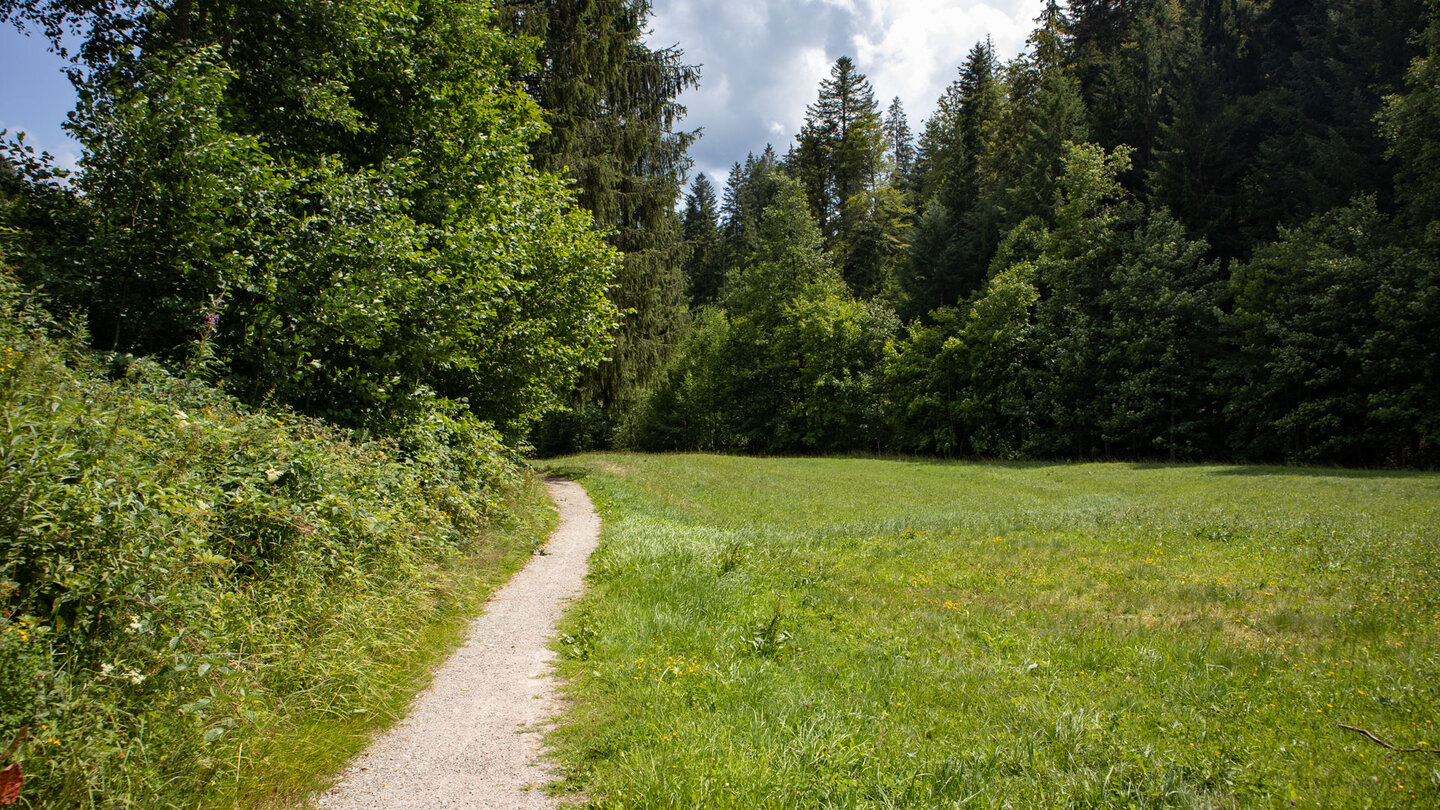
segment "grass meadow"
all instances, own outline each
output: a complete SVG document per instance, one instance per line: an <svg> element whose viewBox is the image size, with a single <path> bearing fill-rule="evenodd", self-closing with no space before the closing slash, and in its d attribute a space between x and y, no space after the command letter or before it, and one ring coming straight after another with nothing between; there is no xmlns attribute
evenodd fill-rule
<svg viewBox="0 0 1440 810"><path fill-rule="evenodd" d="M1358 727L1399 748L1440 748L1440 475L1283 468L1122 464L1005 464L619 455L571 456L541 466L582 481L606 520L587 595L570 610L557 643L573 702L549 740L564 777L555 787L574 802L596 807L978 807L1440 807L1440 755L1390 750L1339 724Z"/></svg>

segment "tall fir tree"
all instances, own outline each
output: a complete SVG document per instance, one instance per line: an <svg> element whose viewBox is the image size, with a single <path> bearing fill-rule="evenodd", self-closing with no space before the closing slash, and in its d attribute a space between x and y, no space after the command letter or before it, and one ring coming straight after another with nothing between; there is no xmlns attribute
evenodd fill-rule
<svg viewBox="0 0 1440 810"><path fill-rule="evenodd" d="M1396 193L1410 225L1435 230L1433 236L1440 242L1440 0L1427 0L1428 24L1417 34L1416 43L1424 50L1415 56L1408 67L1403 91L1393 93L1386 98L1380 120L1387 145L1387 154L1396 172L1397 188Z"/></svg>
<svg viewBox="0 0 1440 810"><path fill-rule="evenodd" d="M1168 207L1192 232L1203 233L1220 255L1231 258L1245 254L1245 246L1239 236L1241 212L1237 203L1240 184L1253 157L1244 146L1243 110L1233 102L1253 84L1235 5L1224 0L1201 0L1190 7L1183 24L1188 35L1171 42L1173 56L1180 68L1167 84L1170 110L1159 126L1146 177L1150 201Z"/></svg>
<svg viewBox="0 0 1440 810"><path fill-rule="evenodd" d="M723 281L723 267L720 254L719 213L714 186L703 172L693 182L687 195L683 221L684 238L688 252L684 267L688 294L692 306L713 302L718 297Z"/></svg>
<svg viewBox="0 0 1440 810"><path fill-rule="evenodd" d="M901 191L907 190L914 169L916 153L913 135L901 100L898 96L893 99L882 124L886 145L886 156L889 160L891 171L891 184Z"/></svg>
<svg viewBox="0 0 1440 810"><path fill-rule="evenodd" d="M1133 148L1133 169L1125 180L1132 191L1140 192L1158 139L1160 123L1171 114L1174 77L1187 66L1183 58L1193 50L1185 43L1194 33L1186 27L1183 0L1070 0L1073 60L1082 98L1090 115L1091 132L1096 142L1108 149L1124 144Z"/></svg>
<svg viewBox="0 0 1440 810"><path fill-rule="evenodd" d="M990 171L994 174L997 188L1005 190L1002 206L1006 209L1006 225L1014 225L1028 216L1048 212L1063 172L1069 144L1088 141L1087 113L1068 54L1069 20L1058 0L1048 0L1030 37L1028 52L1007 65L1006 86L1008 100L997 124L997 140L1009 147L990 152Z"/></svg>
<svg viewBox="0 0 1440 810"><path fill-rule="evenodd" d="M724 196L720 229L722 278L728 279L746 263L759 245L759 227L762 213L775 197L777 181L784 173L772 147L768 145L759 156L750 153L743 164L736 163L730 171Z"/></svg>
<svg viewBox="0 0 1440 810"><path fill-rule="evenodd" d="M544 112L550 131L537 142L533 152L540 167L565 173L575 181L581 205L593 213L599 225L611 231L611 241L625 256L610 295L624 314L608 361L586 380L577 405L599 409L598 443L604 443L606 428L662 368L667 352L685 320L684 237L675 206L689 163L686 151L698 134L676 129L686 110L675 99L698 82L698 69L683 62L683 52L676 48L653 49L644 42L651 8L650 0L510 0L503 6L508 30L540 39L537 68L522 79Z"/></svg>
<svg viewBox="0 0 1440 810"><path fill-rule="evenodd" d="M846 238L848 230L855 224L846 218L846 205L851 198L873 186L880 174L886 147L886 139L873 90L867 77L858 71L850 57L841 56L832 67L830 77L822 81L816 102L807 108L806 122L799 133L793 169L803 184L813 213L829 246Z"/></svg>
<svg viewBox="0 0 1440 810"><path fill-rule="evenodd" d="M936 189L951 172L952 150L962 102L958 79L947 86L936 103L936 110L924 121L918 141L909 191L916 200L927 200L937 195Z"/></svg>
<svg viewBox="0 0 1440 810"><path fill-rule="evenodd" d="M1384 160L1385 143L1374 122L1386 95L1400 88L1415 48L1409 43L1422 18L1419 0L1393 0L1383 4L1328 1L1289 6L1274 4L1257 18L1246 48L1261 55L1253 69L1260 75L1254 97L1242 98L1244 146L1255 155L1238 193L1244 245L1270 240L1279 224L1298 224L1315 213L1342 206L1361 195L1375 195L1382 209L1389 209L1394 167Z"/></svg>
<svg viewBox="0 0 1440 810"><path fill-rule="evenodd" d="M981 193L981 166L1002 100L991 42L976 43L972 48L955 81L947 88L932 118L927 121L923 139L923 189L926 196L937 196L946 207L958 213L968 209Z"/></svg>
<svg viewBox="0 0 1440 810"><path fill-rule="evenodd" d="M909 280L909 314L919 314L938 307L954 305L983 285L1000 233L997 189L989 176L991 144L1003 102L1002 90L996 76L993 45L988 41L975 44L926 129L924 192L939 208L922 219L916 243L927 248L912 253ZM944 223L948 225L949 235L927 231Z"/></svg>

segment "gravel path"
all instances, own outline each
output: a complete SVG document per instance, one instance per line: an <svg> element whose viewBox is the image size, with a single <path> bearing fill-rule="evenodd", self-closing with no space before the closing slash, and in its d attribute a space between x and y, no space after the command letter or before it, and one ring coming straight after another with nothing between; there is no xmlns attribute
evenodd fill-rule
<svg viewBox="0 0 1440 810"><path fill-rule="evenodd" d="M486 613L473 622L468 640L436 673L431 686L414 701L406 718L371 744L368 750L351 762L335 786L320 797L319 807L341 810L394 810L398 808L555 808L559 802L547 796L542 786L554 776L536 761L541 750L539 730L559 709L549 665L554 655L546 646L567 601L581 591L588 558L598 542L599 520L583 488L570 481L547 481L546 487L559 508L560 522L541 555L537 556L490 599Z"/></svg>

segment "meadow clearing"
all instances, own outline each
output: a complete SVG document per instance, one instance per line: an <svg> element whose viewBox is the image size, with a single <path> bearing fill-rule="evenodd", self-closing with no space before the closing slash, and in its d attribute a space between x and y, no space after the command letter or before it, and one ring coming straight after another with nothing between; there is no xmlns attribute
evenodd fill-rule
<svg viewBox="0 0 1440 810"><path fill-rule="evenodd" d="M1440 756L1386 749L1344 723L1400 748L1440 749L1440 581L1434 565L1440 546L1440 475L1318 469L1130 464L1017 464L616 454L570 457L540 464L545 471L582 480L606 521L587 596L570 610L557 643L573 703L550 740L571 799L599 807L1430 807L1440 805Z"/></svg>

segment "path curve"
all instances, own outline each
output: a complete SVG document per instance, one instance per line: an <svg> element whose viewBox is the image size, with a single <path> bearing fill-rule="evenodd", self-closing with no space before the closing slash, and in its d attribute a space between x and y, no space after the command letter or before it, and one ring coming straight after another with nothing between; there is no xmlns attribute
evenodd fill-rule
<svg viewBox="0 0 1440 810"><path fill-rule="evenodd" d="M398 808L480 808L540 810L559 806L541 787L555 775L537 761L541 748L539 728L559 710L548 645L567 601L581 592L588 558L598 543L600 521L582 487L574 482L549 479L545 484L560 513L559 524L541 553L492 596L485 613L473 622L467 641L437 670L433 682L413 703L407 716L349 764L337 784L322 795L318 806L338 810L394 810Z"/></svg>

